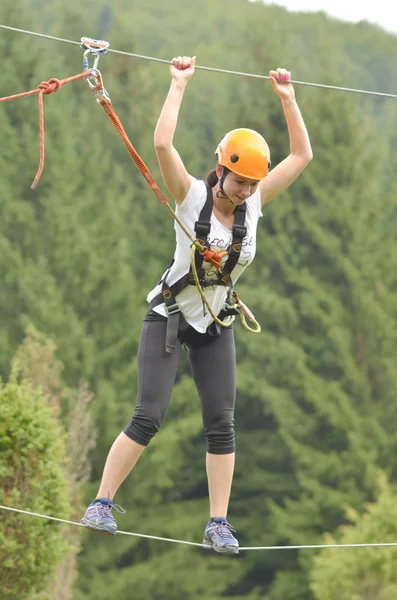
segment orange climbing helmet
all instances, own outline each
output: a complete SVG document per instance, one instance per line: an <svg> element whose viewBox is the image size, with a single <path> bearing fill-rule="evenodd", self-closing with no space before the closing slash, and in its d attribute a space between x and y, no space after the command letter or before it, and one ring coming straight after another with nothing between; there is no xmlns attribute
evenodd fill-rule
<svg viewBox="0 0 397 600"><path fill-rule="evenodd" d="M262 179L267 176L270 165L270 150L265 140L260 134L253 130L245 128L239 128L231 131L224 136L218 145L215 154L217 155L219 164L227 168L236 174L251 179Z"/></svg>

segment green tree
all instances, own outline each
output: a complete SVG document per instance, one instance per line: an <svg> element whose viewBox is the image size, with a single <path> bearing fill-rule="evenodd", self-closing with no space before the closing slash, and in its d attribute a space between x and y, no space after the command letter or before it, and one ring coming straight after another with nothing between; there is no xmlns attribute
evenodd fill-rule
<svg viewBox="0 0 397 600"><path fill-rule="evenodd" d="M314 565L310 573L311 587L316 600L392 600L397 595L397 580L396 571L397 551L395 547L367 547L369 548L339 549L324 549L314 559ZM346 518L349 524L339 527L333 535L328 534L324 539L324 544L394 544L397 533L397 505L396 498L386 474L380 473L375 502L365 505L365 512L359 512L351 507L346 507Z"/></svg>
<svg viewBox="0 0 397 600"><path fill-rule="evenodd" d="M47 339L32 327L30 327L24 340L17 352L13 360L14 370L18 371L20 378L31 386L34 391L43 393L49 406L51 406L57 419L65 432L65 453L61 465L65 479L69 507L68 520L79 521L84 505L82 499L83 486L90 478L91 466L88 454L95 445L95 430L90 408L93 397L84 383L77 390L66 387L62 378L63 365L56 357L56 348L53 342ZM45 589L40 596L40 600L68 600L72 598L72 586L77 573L77 556L81 548L81 528L67 527L62 532L62 538L66 543L64 552Z"/></svg>
<svg viewBox="0 0 397 600"><path fill-rule="evenodd" d="M17 383L17 372L14 372L9 383L0 385L0 481L0 498L3 505L64 518L68 516L69 507L65 475L62 469L64 458L64 434L43 394L35 390L26 382ZM2 597L6 600L21 599L32 600L39 597L67 548L58 523L38 518L34 518L3 510L0 514L0 576L2 584Z"/></svg>

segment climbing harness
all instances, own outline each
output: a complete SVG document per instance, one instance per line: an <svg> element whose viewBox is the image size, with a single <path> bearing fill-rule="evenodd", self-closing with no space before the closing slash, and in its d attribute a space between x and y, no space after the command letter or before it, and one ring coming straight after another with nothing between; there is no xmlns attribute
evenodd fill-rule
<svg viewBox="0 0 397 600"><path fill-rule="evenodd" d="M196 286L213 319L215 326L215 334L219 335L221 326L228 327L232 325L235 316L240 313L240 306L235 297L232 281L231 274L239 259L243 240L247 231L245 226L246 204L237 206L234 212L235 218L232 230L232 239L229 249L217 255L209 248L207 239L209 235L211 227L210 221L213 207L213 198L212 189L206 181L207 198L194 227L199 243L215 256L228 257L222 267L217 257L216 270L216 276L212 278L206 278L206 272L203 266L205 254L197 252L196 248L192 246L191 266L188 272L172 285L168 286L166 279L172 266L172 262L159 282L162 286L162 291L149 304L149 311L163 302L168 316L166 342L166 351L170 353L174 351L179 328L180 316L180 309L175 297L190 284ZM226 302L218 315L214 314L211 307L206 302L204 288L216 285L228 286ZM248 327L255 334L260 327L252 316L257 326L255 330ZM222 320L228 316L227 322Z"/></svg>

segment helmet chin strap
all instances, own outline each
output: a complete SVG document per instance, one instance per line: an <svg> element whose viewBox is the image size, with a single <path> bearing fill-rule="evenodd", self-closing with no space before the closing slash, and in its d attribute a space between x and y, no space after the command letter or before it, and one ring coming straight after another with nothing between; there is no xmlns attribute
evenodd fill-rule
<svg viewBox="0 0 397 600"><path fill-rule="evenodd" d="M231 204L235 205L235 203L225 194L223 190L219 190L221 191L216 192L216 197L222 199L228 199Z"/></svg>
<svg viewBox="0 0 397 600"><path fill-rule="evenodd" d="M218 178L218 182L220 190L219 189L216 193L216 197L222 199L228 199L231 204L235 205L235 204L226 194L223 188L223 185L228 171L224 170L222 174L222 177Z"/></svg>

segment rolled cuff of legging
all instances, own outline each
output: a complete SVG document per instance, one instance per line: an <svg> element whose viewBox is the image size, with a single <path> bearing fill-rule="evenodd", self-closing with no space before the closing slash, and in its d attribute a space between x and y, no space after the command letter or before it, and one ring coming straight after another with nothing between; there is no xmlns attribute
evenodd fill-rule
<svg viewBox="0 0 397 600"><path fill-rule="evenodd" d="M209 454L220 455L230 454L235 453L236 449L236 448L235 444L226 447L217 447L211 446L207 443L207 451Z"/></svg>
<svg viewBox="0 0 397 600"><path fill-rule="evenodd" d="M160 427L155 424L149 419L143 419L141 418L138 420L133 417L128 425L124 430L125 435L134 441L144 446L147 446L151 440L158 431Z"/></svg>

